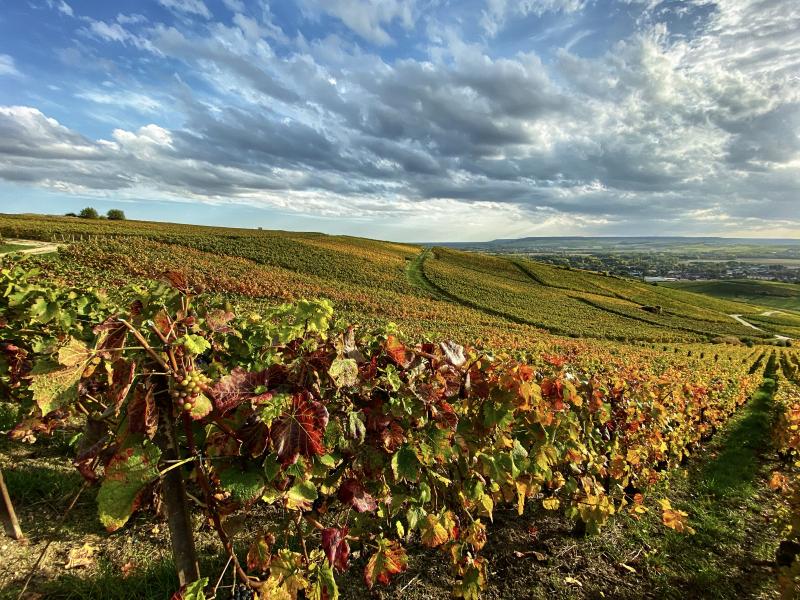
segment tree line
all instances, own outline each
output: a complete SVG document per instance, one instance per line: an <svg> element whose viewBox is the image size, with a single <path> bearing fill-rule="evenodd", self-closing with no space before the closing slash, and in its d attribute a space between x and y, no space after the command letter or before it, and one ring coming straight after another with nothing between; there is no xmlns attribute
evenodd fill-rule
<svg viewBox="0 0 800 600"><path fill-rule="evenodd" d="M109 220L127 220L124 211L117 209L110 209L105 215L101 216L95 208L91 207L86 207L78 213L70 212L64 216L88 219L98 219L105 218Z"/></svg>

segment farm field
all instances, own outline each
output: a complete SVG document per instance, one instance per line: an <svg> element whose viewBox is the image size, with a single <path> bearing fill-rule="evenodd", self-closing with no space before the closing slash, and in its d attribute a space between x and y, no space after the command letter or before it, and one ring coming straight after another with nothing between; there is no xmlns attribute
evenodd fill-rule
<svg viewBox="0 0 800 600"><path fill-rule="evenodd" d="M662 285L675 289L700 293L719 298L747 302L774 308L800 311L800 285L768 281L746 280L721 280L719 281L688 281L666 282Z"/></svg>
<svg viewBox="0 0 800 600"><path fill-rule="evenodd" d="M0 394L0 466L29 543L6 542L7 566L0 570L0 597L89 598L167 598L187 582L178 598L508 598L687 597L712 585L717 598L773 598L798 591L800 570L794 557L774 559L798 537L786 524L796 517L800 352L775 336L800 334L800 313L764 314L764 306L507 256L318 234L0 214L0 235L62 244L55 255L0 257Z"/></svg>
<svg viewBox="0 0 800 600"><path fill-rule="evenodd" d="M50 265L69 270L76 278L86 274L106 282L125 280L129 275L151 278L179 263L210 291L235 295L245 302L281 302L291 298L320 296L331 299L344 316L356 322L395 321L412 335L433 334L514 343L535 338L537 330L572 337L655 342L698 342L726 336L768 338L781 331L779 324L762 333L735 321L729 314L756 315L764 311L754 304L727 301L586 271L568 270L512 257L495 257L440 248L425 252L422 247L322 234L230 229L138 222L87 222L81 219L0 215L0 234L52 242L78 240Z"/></svg>

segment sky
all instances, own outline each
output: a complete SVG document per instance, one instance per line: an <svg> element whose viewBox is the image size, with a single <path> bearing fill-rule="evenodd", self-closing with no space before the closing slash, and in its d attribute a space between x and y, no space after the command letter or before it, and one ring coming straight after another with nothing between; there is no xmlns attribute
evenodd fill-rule
<svg viewBox="0 0 800 600"><path fill-rule="evenodd" d="M103 211L121 207L130 218L235 226L319 231L405 241L472 241L546 235L716 235L742 237L800 237L800 2L791 0L0 0L0 212L65 213L90 205Z"/></svg>

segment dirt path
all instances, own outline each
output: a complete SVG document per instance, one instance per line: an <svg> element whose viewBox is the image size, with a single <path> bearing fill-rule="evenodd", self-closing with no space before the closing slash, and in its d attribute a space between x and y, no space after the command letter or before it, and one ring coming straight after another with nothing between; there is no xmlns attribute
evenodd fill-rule
<svg viewBox="0 0 800 600"><path fill-rule="evenodd" d="M61 244L50 243L32 240L12 239L5 238L2 243L17 246L25 246L25 249L17 249L0 253L0 255L8 254L16 252L16 253L33 255L50 253L57 251Z"/></svg>
<svg viewBox="0 0 800 600"><path fill-rule="evenodd" d="M734 319L741 324L745 326L761 332L765 332L765 330L752 324L747 321L743 319L741 314L731 314L727 315ZM774 338L781 340L790 340L794 338L783 335L778 334L774 334ZM764 316L770 316L770 315L781 311L768 311L761 314Z"/></svg>

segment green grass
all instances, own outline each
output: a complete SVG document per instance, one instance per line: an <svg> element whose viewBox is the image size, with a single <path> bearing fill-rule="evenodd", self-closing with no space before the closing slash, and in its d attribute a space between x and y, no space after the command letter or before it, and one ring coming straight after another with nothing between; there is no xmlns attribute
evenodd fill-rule
<svg viewBox="0 0 800 600"><path fill-rule="evenodd" d="M31 247L24 245L20 244L0 243L0 254L10 253L21 250L29 249Z"/></svg>
<svg viewBox="0 0 800 600"><path fill-rule="evenodd" d="M764 457L769 444L775 382L767 377L749 402L712 441L699 458L690 465L685 479L674 473L664 491L674 507L688 511L695 535L687 535L654 527L652 518L634 524L611 551L621 556L635 546L649 548L645 569L658 598L702 598L731 600L741 598L770 597L775 585L774 576L767 566L772 562L780 535L773 521L765 520L765 512L774 508L766 483L770 467ZM768 366L768 374L774 373L774 361Z"/></svg>
<svg viewBox="0 0 800 600"><path fill-rule="evenodd" d="M665 282L660 285L678 290L696 292L722 299L741 301L761 305L767 307L800 311L800 285L778 282L747 280L716 280L712 281L691 281Z"/></svg>

